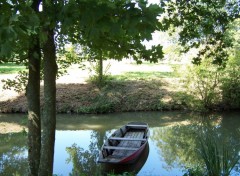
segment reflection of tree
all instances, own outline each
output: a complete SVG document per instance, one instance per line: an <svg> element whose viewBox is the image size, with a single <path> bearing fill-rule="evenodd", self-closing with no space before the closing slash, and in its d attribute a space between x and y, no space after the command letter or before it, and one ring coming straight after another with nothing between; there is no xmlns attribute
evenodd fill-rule
<svg viewBox="0 0 240 176"><path fill-rule="evenodd" d="M102 133L94 131L91 135L91 142L88 150L84 150L84 149L74 144L70 147L67 147L66 149L70 156L69 157L67 160L68 163L71 162L73 163L73 169L71 174L69 174L73 176L86 175L100 175L100 165L96 165L99 152L100 145L99 142L104 140L103 139Z"/></svg>
<svg viewBox="0 0 240 176"><path fill-rule="evenodd" d="M18 175L27 175L28 163L27 157L25 154L27 150L26 140L26 136L21 133L15 133L13 134L0 134L0 174L1 176Z"/></svg>
<svg viewBox="0 0 240 176"><path fill-rule="evenodd" d="M187 126L177 126L166 128L157 128L153 130L153 133L152 138L156 143L157 147L161 150L161 154L165 160L165 161L169 168L174 167L175 164L182 165L189 167L200 164L199 159L196 153L196 147L197 143L196 136L196 132L197 126L191 125Z"/></svg>
<svg viewBox="0 0 240 176"><path fill-rule="evenodd" d="M212 127L208 121L204 122L204 125L202 125L198 136L199 142L199 154L204 161L206 168L206 173L211 176L220 175L227 176L231 174L232 169L236 166L236 168L240 166L240 154L239 156L240 146L239 139L240 135L239 130L239 126L232 126L232 129L227 129L228 126L222 118L220 118L220 124L216 126Z"/></svg>
<svg viewBox="0 0 240 176"><path fill-rule="evenodd" d="M238 153L240 148L239 143L238 145L234 145L230 142L229 138L224 138L224 136L218 135L220 134L214 130L216 129L214 129L207 128L203 129L199 136L199 141L200 143L199 148L199 152L198 152L204 161L207 171L208 175L212 176L219 175L227 176L230 175L231 171L233 168L238 162L240 158L240 157Z"/></svg>
<svg viewBox="0 0 240 176"><path fill-rule="evenodd" d="M161 151L161 154L170 168L177 164L186 168L203 168L207 169L207 156L209 160L221 160L220 162L225 164L224 166L228 165L228 167L236 161L239 156L240 147L239 143L240 133L239 134L240 124L231 125L231 129L225 127L230 126L225 123L232 123L229 121L223 121L221 117L212 120L211 121L201 120L201 122L190 124L192 125L177 126L166 128L157 128L153 130L152 139L156 142L157 146ZM219 158L214 157L213 150L217 150ZM209 171L203 170L201 171L207 173ZM223 168L220 172L224 173ZM205 152L205 159L203 153L203 152ZM240 166L239 162L236 166Z"/></svg>

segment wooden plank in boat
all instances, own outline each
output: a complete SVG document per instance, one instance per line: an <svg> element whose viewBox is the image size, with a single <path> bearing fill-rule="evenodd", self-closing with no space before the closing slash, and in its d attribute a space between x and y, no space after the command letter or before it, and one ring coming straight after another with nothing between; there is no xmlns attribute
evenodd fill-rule
<svg viewBox="0 0 240 176"><path fill-rule="evenodd" d="M121 141L118 146L121 147L139 148L141 145L141 141L130 141L124 140L126 141ZM124 138L143 138L144 134L144 132L142 131L138 132L140 131L134 132L136 131L130 131L125 134ZM130 150L115 150L112 155L113 157L116 156L127 156L132 153L134 152Z"/></svg>
<svg viewBox="0 0 240 176"><path fill-rule="evenodd" d="M141 138L143 139L139 138L132 138L118 137L111 137L108 139L113 140L119 140L126 141L124 140L129 141L146 141L146 139Z"/></svg>
<svg viewBox="0 0 240 176"><path fill-rule="evenodd" d="M105 149L109 149L120 150L128 150L135 151L139 149L137 148L123 147L114 146L106 146L102 147Z"/></svg>
<svg viewBox="0 0 240 176"><path fill-rule="evenodd" d="M130 127L142 127L147 128L149 126L145 125L136 125L132 124L134 125L129 124L125 126Z"/></svg>
<svg viewBox="0 0 240 176"><path fill-rule="evenodd" d="M125 140L127 141L121 141L118 146L131 147L140 147L141 145L141 141L129 141ZM127 132L124 137L125 138L143 138L144 134L144 132L142 131L138 132L140 131L135 132L137 131L129 131L131 132Z"/></svg>

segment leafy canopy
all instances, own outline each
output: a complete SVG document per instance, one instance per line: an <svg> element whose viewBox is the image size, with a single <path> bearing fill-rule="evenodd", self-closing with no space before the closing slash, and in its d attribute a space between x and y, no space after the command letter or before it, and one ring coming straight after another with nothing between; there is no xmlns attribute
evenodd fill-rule
<svg viewBox="0 0 240 176"><path fill-rule="evenodd" d="M14 58L16 62L23 62L27 57L27 51L31 44L30 35L39 33L39 28L40 22L38 16L31 7L31 1L23 1L19 2L15 1L10 1L5 1L0 3L0 26L2 26L0 29L0 57L1 57L0 61L6 61L10 58Z"/></svg>
<svg viewBox="0 0 240 176"><path fill-rule="evenodd" d="M207 57L213 58L213 63L220 64L224 63L228 56L227 52L227 48L232 46L232 40L228 37L225 34L229 24L235 19L240 17L240 6L239 1L235 0L218 0L214 1L210 0L193 0L189 1L181 0L176 1L172 1L166 2L165 0L162 4L167 14L163 19L162 23L164 24L165 29L168 29L170 25L181 28L181 32L179 34L179 38L180 44L184 46L186 52L191 48L195 47L200 49L198 55L194 59L194 63L199 64L202 56Z"/></svg>
<svg viewBox="0 0 240 176"><path fill-rule="evenodd" d="M147 5L147 0L141 0L134 2L127 0L110 1L108 0L97 1L93 0L81 0L77 1L68 1L65 5L65 7L61 14L62 14L61 25L62 25L61 32L67 38L63 38L75 44L78 43L87 48L89 55L103 56L109 59L111 58L120 60L132 56L136 61L141 62L140 59L144 59L148 61L155 62L163 57L162 48L161 46L154 46L149 50L141 43L145 40L152 40L152 34L156 30L160 30L161 26L157 18L163 11L163 9L157 5Z"/></svg>

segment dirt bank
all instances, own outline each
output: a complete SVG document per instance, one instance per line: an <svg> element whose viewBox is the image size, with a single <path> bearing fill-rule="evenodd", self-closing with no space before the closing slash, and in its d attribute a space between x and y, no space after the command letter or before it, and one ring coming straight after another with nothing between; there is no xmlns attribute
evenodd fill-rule
<svg viewBox="0 0 240 176"><path fill-rule="evenodd" d="M139 111L162 110L167 110L184 109L183 102L179 102L176 98L176 92L180 89L176 87L178 80L176 79L167 79L160 81L135 81L113 82L109 82L106 86L101 89L94 85L90 83L79 83L75 84L71 83L67 84L57 84L57 92L56 107L58 113L101 113L127 111ZM0 113L15 113L19 112L23 113L27 112L27 103L25 93L23 92L19 94L13 93L15 92L6 91L4 95L4 99L1 99L0 104ZM41 104L43 107L43 92L41 88Z"/></svg>

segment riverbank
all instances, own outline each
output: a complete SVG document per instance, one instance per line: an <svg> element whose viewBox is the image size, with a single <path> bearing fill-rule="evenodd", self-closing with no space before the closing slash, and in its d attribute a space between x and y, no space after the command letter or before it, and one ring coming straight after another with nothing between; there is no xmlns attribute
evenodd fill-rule
<svg viewBox="0 0 240 176"><path fill-rule="evenodd" d="M180 79L169 64L148 64L138 65L130 63L120 63L118 62L111 65L111 69L108 71L110 76L105 86L101 88L99 88L92 83L87 81L89 78L89 73L87 69L81 70L76 66L72 66L69 70L67 75L60 77L57 81L57 96L56 103L57 113L102 113L115 112L144 111L181 110L187 108L186 98L183 98L184 90ZM27 113L27 103L25 95L25 91L19 94L11 90L3 90L1 85L0 113ZM43 89L41 86L41 105L43 106ZM15 75L2 75L1 79L8 77L13 78Z"/></svg>
<svg viewBox="0 0 240 176"><path fill-rule="evenodd" d="M116 112L139 111L168 110L180 110L186 108L186 103L179 96L180 84L181 86L180 79L173 79L150 80L148 81L144 80L132 81L134 80L126 81L109 81L106 86L100 89L95 85L91 83L61 84L57 84L57 94L56 103L57 113L101 113ZM27 103L25 95L23 91L21 94L9 94L9 98L6 93L5 96L4 101L0 100L0 113L27 113ZM43 107L43 92L41 87L41 104Z"/></svg>

